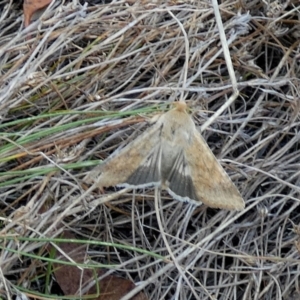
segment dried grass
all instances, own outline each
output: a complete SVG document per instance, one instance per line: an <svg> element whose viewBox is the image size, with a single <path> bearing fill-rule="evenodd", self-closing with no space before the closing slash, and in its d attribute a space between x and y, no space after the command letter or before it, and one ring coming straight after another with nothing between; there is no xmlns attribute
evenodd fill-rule
<svg viewBox="0 0 300 300"><path fill-rule="evenodd" d="M299 253L300 249L299 228L299 161L299 49L300 8L298 0L284 1L223 1L220 10L240 95L202 134L247 201L247 208L239 213L215 210L204 207L194 210L186 204L174 201L164 193L159 213L154 210L154 190L122 191L115 195L113 189L106 191L111 201L104 204L103 196L93 193L83 197L82 178L97 159L104 159L124 141L139 133L141 121L166 108L165 104L184 96L198 125L205 123L233 93L210 0L178 1L115 1L111 4L81 5L76 2L50 6L27 30L22 30L22 12L10 0L2 0L0 4L0 155L1 255L0 288L8 299L22 289L44 292L46 281L42 275L47 265L40 261L46 242L70 227L80 239L98 241L97 245L89 246L91 260L118 266L108 272L132 279L152 299L299 299ZM118 244L133 246L122 250ZM159 220L164 230L159 232ZM55 285L51 276L49 286Z"/></svg>

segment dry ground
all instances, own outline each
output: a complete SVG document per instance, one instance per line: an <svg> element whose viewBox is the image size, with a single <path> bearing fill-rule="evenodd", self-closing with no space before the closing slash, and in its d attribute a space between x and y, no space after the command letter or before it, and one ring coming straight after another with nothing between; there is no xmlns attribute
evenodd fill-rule
<svg viewBox="0 0 300 300"><path fill-rule="evenodd" d="M211 0L171 1L115 1L105 4L100 1L90 1L85 5L76 1L52 4L26 31L22 26L22 10L10 0L1 0L0 5L0 226L1 249L0 292L8 299L20 291L26 294L40 292L46 297L46 286L51 288L49 293L57 293L55 278L47 268L45 245L66 230L71 230L79 239L96 241L87 249L90 261L106 264L108 272L132 280L151 299L300 299L299 274L300 229L299 184L299 115L300 1L223 0L219 8L232 62L225 62L220 36ZM131 139L144 130L143 121L168 109L166 105L178 99L186 99L192 115L199 128L233 95L233 88L228 69L232 65L240 95L203 131L203 136L245 199L247 208L240 212L211 209L205 206L195 209L172 198L163 192L159 212L155 210L153 189L130 190L120 195L114 194L121 189L109 188L103 196L96 191L86 194L82 179L92 167L111 153L125 140ZM102 203L106 196L111 196L111 201ZM124 250L120 245L130 246Z"/></svg>

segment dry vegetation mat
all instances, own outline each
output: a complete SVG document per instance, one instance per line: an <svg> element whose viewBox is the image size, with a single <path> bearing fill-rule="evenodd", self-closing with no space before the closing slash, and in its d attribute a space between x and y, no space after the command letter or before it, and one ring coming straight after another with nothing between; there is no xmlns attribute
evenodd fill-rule
<svg viewBox="0 0 300 300"><path fill-rule="evenodd" d="M82 179L87 173L115 150L144 132L146 123L156 114L166 112L174 100L185 99L198 129L234 94L211 0L171 1L124 0L105 2L54 1L24 30L22 8L10 0L0 0L0 7L0 294L3 299L34 297L41 299L86 295L89 288L96 285L94 299L137 299L300 299L299 276L300 237L299 178L300 152L299 141L300 5L298 0L283 1L235 0L219 1L219 9L240 96L201 133L245 199L246 208L238 213L201 206L196 209L189 204L174 200L169 194L162 192L159 210L155 209L154 188L128 189L112 188L89 191ZM81 276L75 291L65 288L72 283L71 267L82 275L85 270L91 270L88 285ZM118 284L115 277L135 283L123 295L112 298ZM75 257L71 252L80 244L82 248ZM104 285L98 283L108 278Z"/></svg>

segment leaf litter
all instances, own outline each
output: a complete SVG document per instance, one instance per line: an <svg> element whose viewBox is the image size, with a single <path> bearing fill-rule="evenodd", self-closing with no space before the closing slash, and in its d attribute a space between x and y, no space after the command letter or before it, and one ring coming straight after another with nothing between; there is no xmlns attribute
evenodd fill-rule
<svg viewBox="0 0 300 300"><path fill-rule="evenodd" d="M299 153L299 1L223 1L219 8L239 91L239 96L202 134L210 147L245 199L247 208L239 213L213 209L202 206L194 210L189 205L174 200L166 193L162 193L158 219L155 209L153 189L121 190L111 187L103 194L93 191L82 197L88 188L81 181L93 166L145 130L145 124L153 115L166 111L168 105L184 95L198 129L225 103L233 92L211 1L122 1L54 2L24 30L22 7L8 0L0 3L0 158L1 260L0 285L1 297L9 299L16 295L28 298L35 293L43 296L64 295L53 270L48 266L54 262L64 266L65 258L57 262L46 250L47 244L56 245L55 239L70 229L77 240L93 241L82 254L95 263L106 265L101 268L108 281L113 275L135 284L128 296L142 292L150 299L299 299L299 293ZM184 65L188 56L188 69Z"/></svg>

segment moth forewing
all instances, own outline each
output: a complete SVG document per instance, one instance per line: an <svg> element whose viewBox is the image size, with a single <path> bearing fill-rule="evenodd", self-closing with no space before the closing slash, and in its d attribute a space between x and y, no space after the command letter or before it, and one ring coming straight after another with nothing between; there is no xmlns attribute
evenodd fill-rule
<svg viewBox="0 0 300 300"><path fill-rule="evenodd" d="M126 180L125 183L118 185L125 186L135 186L145 187L151 185L159 185L161 182L161 167L162 147L159 141L148 154L145 158L140 164Z"/></svg>
<svg viewBox="0 0 300 300"><path fill-rule="evenodd" d="M146 130L143 134L120 150L115 152L106 160L101 164L93 169L83 180L87 183L91 183L96 182L98 187L100 188L119 185L120 186L133 186L144 185L142 186L156 185L161 182L159 161L160 149L160 122L158 121ZM139 176L137 173L144 175L140 177L146 179L145 183L138 180ZM145 177L146 173L145 168L148 169L147 175L149 176Z"/></svg>
<svg viewBox="0 0 300 300"><path fill-rule="evenodd" d="M205 141L197 130L195 130L193 142L185 148L186 158L191 169L191 174L196 191L197 198L210 207L233 210L241 210L245 207L244 201L237 189L208 146Z"/></svg>

